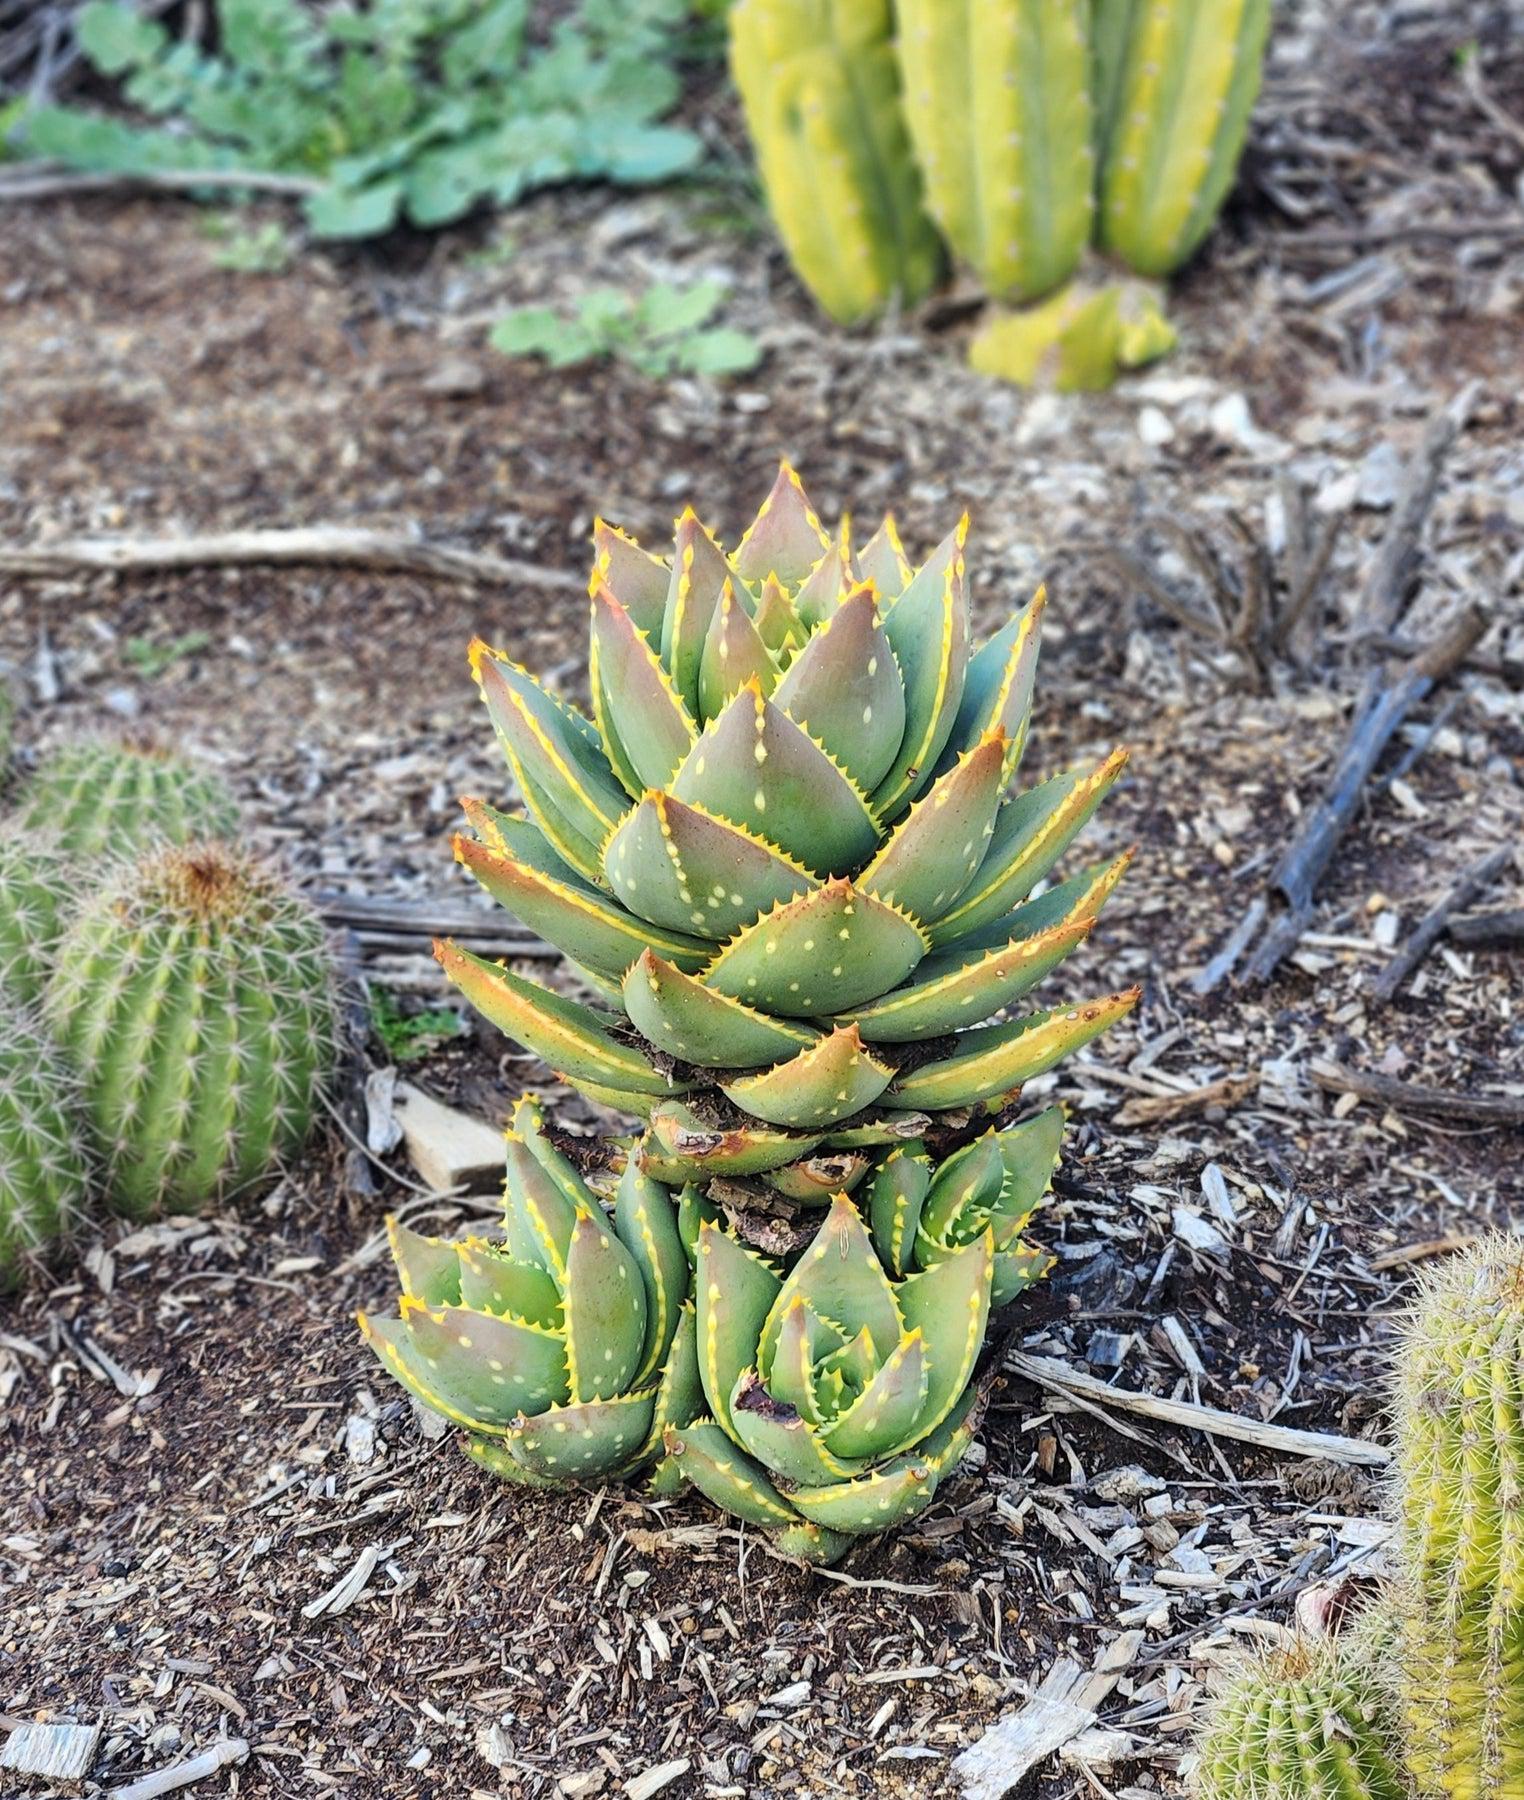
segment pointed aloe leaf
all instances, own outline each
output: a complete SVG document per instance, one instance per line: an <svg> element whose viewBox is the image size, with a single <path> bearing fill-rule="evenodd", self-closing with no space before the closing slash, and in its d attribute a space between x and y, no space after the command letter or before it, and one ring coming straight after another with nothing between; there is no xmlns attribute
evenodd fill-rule
<svg viewBox="0 0 1524 1800"><path fill-rule="evenodd" d="M868 1215L875 1247L886 1272L897 1278L907 1274L924 1200L931 1184L930 1163L918 1144L906 1144L891 1151L873 1175L868 1194Z"/></svg>
<svg viewBox="0 0 1524 1800"><path fill-rule="evenodd" d="M561 1296L554 1280L543 1269L508 1258L496 1247L479 1240L468 1240L460 1246L461 1303L465 1308L506 1316L550 1331L561 1325Z"/></svg>
<svg viewBox="0 0 1524 1800"><path fill-rule="evenodd" d="M567 1398L567 1357L559 1336L527 1324L461 1308L430 1309L404 1298L401 1304L402 1321L413 1351L427 1369L430 1381L469 1418L504 1426L519 1412L536 1412Z"/></svg>
<svg viewBox="0 0 1524 1800"><path fill-rule="evenodd" d="M919 1329L924 1336L927 1372L927 1390L924 1406L911 1434L885 1447L888 1452L911 1447L945 1421L966 1389L984 1340L990 1305L994 1257L993 1237L988 1232L942 1261L899 1284L898 1295L907 1331Z"/></svg>
<svg viewBox="0 0 1524 1800"><path fill-rule="evenodd" d="M626 974L623 991L624 1008L636 1029L662 1052L705 1068L745 1069L791 1057L820 1041L819 1031L767 1016L683 973L648 950Z"/></svg>
<svg viewBox="0 0 1524 1800"><path fill-rule="evenodd" d="M472 832L481 843L497 854L512 857L519 862L566 885L596 893L601 890L560 855L540 828L529 818L505 813L479 797L462 796L460 805Z"/></svg>
<svg viewBox="0 0 1524 1800"><path fill-rule="evenodd" d="M808 499L796 472L784 461L767 498L736 548L733 561L743 578L758 587L769 573L776 574L787 587L796 587L813 570L830 546L830 539Z"/></svg>
<svg viewBox="0 0 1524 1800"><path fill-rule="evenodd" d="M724 1127L712 1126L681 1105L666 1103L653 1108L649 1131L640 1150L642 1165L653 1178L668 1185L720 1176L749 1176L784 1167L818 1148L825 1138L823 1132L800 1134L759 1124Z"/></svg>
<svg viewBox="0 0 1524 1800"><path fill-rule="evenodd" d="M976 743L993 730L1003 731L1006 741L1004 780L1009 781L1020 761L1029 735L1031 705L1039 652L1041 622L1046 602L1046 589L1040 587L1028 607L991 638L970 659L960 706L941 766L950 766L960 752Z"/></svg>
<svg viewBox="0 0 1524 1800"><path fill-rule="evenodd" d="M815 1312L798 1293L782 1311L776 1334L763 1360L766 1382L775 1397L815 1424L821 1423L821 1415L815 1399L815 1370L822 1357L842 1348L846 1340L835 1326Z"/></svg>
<svg viewBox="0 0 1524 1800"><path fill-rule="evenodd" d="M874 1058L866 1049L855 1026L840 1028L771 1068L719 1084L726 1097L751 1116L773 1124L809 1130L838 1122L872 1103L888 1086L894 1075L893 1067Z"/></svg>
<svg viewBox="0 0 1524 1800"><path fill-rule="evenodd" d="M691 1298L680 1308L672 1341L666 1355L657 1392L649 1452L654 1455L660 1452L662 1435L668 1427L684 1427L703 1411L704 1399L698 1364L695 1308Z"/></svg>
<svg viewBox="0 0 1524 1800"><path fill-rule="evenodd" d="M581 883L563 883L509 854L498 853L477 839L458 834L454 840L456 859L500 905L575 961L600 974L619 979L649 944L679 967L690 971L702 968L713 955L712 944L690 934L661 929L630 913L621 903Z"/></svg>
<svg viewBox="0 0 1524 1800"><path fill-rule="evenodd" d="M841 1560L853 1544L853 1538L846 1534L801 1521L775 1531L771 1545L779 1555L795 1559L809 1567L826 1568Z"/></svg>
<svg viewBox="0 0 1524 1800"><path fill-rule="evenodd" d="M1013 1249L996 1252L991 1304L993 1310L1003 1306L1040 1280L1054 1264L1055 1259L1049 1252L1018 1242Z"/></svg>
<svg viewBox="0 0 1524 1800"><path fill-rule="evenodd" d="M884 1104L899 1108L950 1109L1007 1094L1051 1067L1124 1016L1136 1003L1142 990L1136 988L1073 1008L1034 1014L1006 1024L979 1027L959 1035L957 1050L950 1056L924 1065L892 1085Z"/></svg>
<svg viewBox="0 0 1524 1800"><path fill-rule="evenodd" d="M671 573L665 561L647 552L626 533L598 518L594 525L593 537L595 549L594 582L600 581L625 609L641 631L655 644L659 644Z"/></svg>
<svg viewBox="0 0 1524 1800"><path fill-rule="evenodd" d="M848 881L834 881L763 916L728 943L701 975L705 986L787 1017L809 1017L845 1011L900 983L920 961L925 942L917 926L899 911L874 898L857 893Z"/></svg>
<svg viewBox="0 0 1524 1800"><path fill-rule="evenodd" d="M847 594L824 627L814 633L790 666L774 694L775 703L822 745L863 791L869 791L885 776L904 738L905 696L899 668L878 615L874 589L863 583Z"/></svg>
<svg viewBox="0 0 1524 1800"><path fill-rule="evenodd" d="M689 1181L681 1189L677 1207L679 1232L690 1266L695 1259L699 1234L705 1224L724 1225L724 1217L719 1208L708 1199L706 1190ZM640 1158L642 1169L649 1169L650 1164L643 1153Z"/></svg>
<svg viewBox="0 0 1524 1800"><path fill-rule="evenodd" d="M563 1070L553 1070L559 1080L563 1080L595 1105L617 1114L644 1120L649 1118L654 1107L660 1103L657 1096L647 1093L636 1093L568 1073ZM686 1084L678 1084L668 1091L678 1093L688 1091Z"/></svg>
<svg viewBox="0 0 1524 1800"><path fill-rule="evenodd" d="M771 1269L718 1226L710 1224L700 1230L696 1251L694 1290L700 1379L714 1417L734 1436L730 1410L731 1394L741 1373L755 1363L762 1330L780 1290L780 1282Z"/></svg>
<svg viewBox="0 0 1524 1800"><path fill-rule="evenodd" d="M915 1433L924 1412L929 1388L929 1372L922 1332L917 1329L907 1332L851 1406L823 1433L823 1441L833 1456L852 1458L877 1458Z"/></svg>
<svg viewBox="0 0 1524 1800"><path fill-rule="evenodd" d="M997 728L959 759L912 808L858 879L860 889L893 903L920 922L937 918L951 906L976 875L988 851L1004 783L1005 737Z"/></svg>
<svg viewBox="0 0 1524 1800"><path fill-rule="evenodd" d="M850 559L848 522L844 518L838 541L824 553L815 567L798 588L793 597L794 610L808 632L818 629L832 616L854 579Z"/></svg>
<svg viewBox="0 0 1524 1800"><path fill-rule="evenodd" d="M566 1254L579 1212L586 1209L587 1199L569 1195L515 1130L505 1135L505 1182L504 1233L509 1254L517 1262L537 1267L554 1278L558 1286L564 1282Z"/></svg>
<svg viewBox="0 0 1524 1800"><path fill-rule="evenodd" d="M823 876L861 865L877 846L879 830L863 794L822 748L753 684L734 698L707 728L680 768L670 788L673 795L756 834Z"/></svg>
<svg viewBox="0 0 1524 1800"><path fill-rule="evenodd" d="M772 907L818 885L803 865L752 833L729 824L708 811L658 792L643 797L609 841L603 858L609 886L631 911L660 926L724 941Z"/></svg>
<svg viewBox="0 0 1524 1800"><path fill-rule="evenodd" d="M523 1420L511 1433L507 1446L518 1461L534 1473L559 1483L597 1480L628 1468L649 1440L655 1408L654 1389L561 1406Z"/></svg>
<svg viewBox="0 0 1524 1800"><path fill-rule="evenodd" d="M732 1442L720 1425L712 1420L696 1420L681 1429L669 1428L664 1437L666 1452L675 1461L679 1471L715 1505L740 1520L764 1526L781 1526L798 1522L798 1515L775 1489L765 1470Z"/></svg>
<svg viewBox="0 0 1524 1800"><path fill-rule="evenodd" d="M711 620L733 571L721 548L689 507L677 522L675 550L660 640L662 660L680 697L694 718L703 718L699 703L701 662Z"/></svg>
<svg viewBox="0 0 1524 1800"><path fill-rule="evenodd" d="M759 1366L770 1366L785 1313L797 1297L817 1313L853 1335L865 1328L878 1361L888 1357L903 1336L904 1324L893 1293L859 1213L844 1194L834 1198L827 1217L785 1281L763 1329Z"/></svg>
<svg viewBox="0 0 1524 1800"><path fill-rule="evenodd" d="M665 786L697 737L697 728L651 644L604 584L596 583L591 596L589 679L595 719L613 769L631 796L637 799L648 788Z"/></svg>
<svg viewBox="0 0 1524 1800"><path fill-rule="evenodd" d="M961 967L927 972L923 964L914 980L852 1015L864 1038L872 1042L920 1041L982 1022L1040 983L1094 927L1093 918L1026 937L1017 937L1005 946L972 955Z"/></svg>
<svg viewBox="0 0 1524 1800"><path fill-rule="evenodd" d="M807 632L784 587L775 575L769 575L763 582L753 621L760 640L778 664L786 663L804 643Z"/></svg>
<svg viewBox="0 0 1524 1800"><path fill-rule="evenodd" d="M468 1457L498 1479L535 1489L555 1488L558 1482L534 1473L514 1456L510 1440L473 1435L467 1435L463 1446Z"/></svg>
<svg viewBox="0 0 1524 1800"><path fill-rule="evenodd" d="M494 654L479 640L470 647L473 673L527 806L558 853L588 878L600 880L599 849L627 808L628 801L604 755L570 717L570 710L548 693L526 671Z"/></svg>
<svg viewBox="0 0 1524 1800"><path fill-rule="evenodd" d="M779 668L756 625L735 594L734 584L727 581L717 606L713 610L703 648L699 674L699 716L711 720L721 713L731 699L754 681L764 695L772 692L779 678Z"/></svg>
<svg viewBox="0 0 1524 1800"><path fill-rule="evenodd" d="M898 599L912 578L912 567L904 551L893 515L889 513L857 554L856 560L863 579L872 583L886 604Z"/></svg>
<svg viewBox="0 0 1524 1800"><path fill-rule="evenodd" d="M574 1211L593 1206L593 1197L574 1162L552 1142L547 1134L543 1110L533 1096L522 1095L512 1109L509 1137L515 1136L571 1204Z"/></svg>
<svg viewBox="0 0 1524 1800"><path fill-rule="evenodd" d="M1050 1186L1059 1163L1067 1113L1062 1106L1054 1105L1028 1120L998 1132L997 1139L1006 1177L997 1210L1000 1218L1024 1225Z"/></svg>
<svg viewBox="0 0 1524 1800"><path fill-rule="evenodd" d="M929 926L933 944L941 948L989 924L1016 906L1047 873L1092 815L1127 763L1127 750L1118 748L1091 773L1068 772L1010 799L1000 810L986 856L976 876L953 905Z"/></svg>
<svg viewBox="0 0 1524 1800"><path fill-rule="evenodd" d="M862 1470L862 1461L840 1459L825 1448L819 1428L793 1408L770 1395L755 1370L747 1370L739 1377L731 1397L731 1415L740 1444L766 1468L771 1475L788 1483L811 1487L847 1480Z"/></svg>
<svg viewBox="0 0 1524 1800"><path fill-rule="evenodd" d="M452 1242L416 1233L390 1215L385 1219L389 1245L399 1276L403 1294L431 1306L461 1303L461 1272L457 1245Z"/></svg>
<svg viewBox="0 0 1524 1800"><path fill-rule="evenodd" d="M959 971L991 950L999 950L1016 941L1034 939L1061 928L1093 922L1130 865L1134 853L1131 849L1111 861L1093 864L988 924L959 937L943 948L926 957L918 971L918 978L930 979Z"/></svg>
<svg viewBox="0 0 1524 1800"><path fill-rule="evenodd" d="M880 1532L905 1523L924 1511L934 1497L938 1471L932 1462L912 1454L898 1458L880 1468L834 1486L801 1489L789 1496L792 1503L810 1522L830 1530L860 1535Z"/></svg>
<svg viewBox="0 0 1524 1800"><path fill-rule="evenodd" d="M472 955L450 942L435 942L435 954L446 976L490 1022L540 1057L558 1074L638 1094L669 1095L682 1089L652 1069L639 1052L611 1037L597 1013L516 975L503 966Z"/></svg>
<svg viewBox="0 0 1524 1800"><path fill-rule="evenodd" d="M679 1311L689 1292L689 1263L680 1236L673 1202L664 1188L641 1171L634 1157L627 1162L616 1191L613 1227L639 1267L646 1303L646 1326L641 1358L631 1385L644 1386L661 1367L677 1330Z"/></svg>
<svg viewBox="0 0 1524 1800"><path fill-rule="evenodd" d="M640 1266L630 1251L604 1223L600 1212L588 1209L578 1216L567 1250L564 1289L564 1329L567 1367L574 1400L606 1400L627 1390L640 1366L645 1343L647 1307Z"/></svg>
<svg viewBox="0 0 1524 1800"><path fill-rule="evenodd" d="M973 1242L989 1224L990 1211L998 1202L1007 1176L996 1134L992 1129L945 1160L936 1171L921 1218L921 1232L926 1243L951 1248Z"/></svg>

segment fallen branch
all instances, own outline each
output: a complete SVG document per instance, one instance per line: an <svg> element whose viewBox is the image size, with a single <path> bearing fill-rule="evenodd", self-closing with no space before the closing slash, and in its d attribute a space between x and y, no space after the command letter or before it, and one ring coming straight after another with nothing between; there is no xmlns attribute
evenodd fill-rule
<svg viewBox="0 0 1524 1800"><path fill-rule="evenodd" d="M527 585L582 594L585 580L571 572L464 549L429 544L398 532L334 526L282 529L256 529L164 539L75 538L33 548L0 546L0 573L23 577L56 579L87 572L130 573L205 567L262 566L340 566L455 580L471 585Z"/></svg>
<svg viewBox="0 0 1524 1800"><path fill-rule="evenodd" d="M1512 848L1504 847L1489 854L1464 874L1441 900L1419 921L1402 949L1387 966L1373 985L1373 998L1380 1003L1390 1002L1419 966L1443 933L1453 914L1462 910L1483 894L1513 858Z"/></svg>
<svg viewBox="0 0 1524 1800"><path fill-rule="evenodd" d="M1214 1436L1239 1440L1279 1454L1314 1458L1367 1467L1384 1467L1390 1460L1390 1451L1381 1445L1365 1440L1283 1426L1189 1402L1123 1389L1052 1359L1012 1350L1006 1358L1006 1368L1041 1387L1061 1394L1068 1392L1099 1403Z"/></svg>
<svg viewBox="0 0 1524 1800"><path fill-rule="evenodd" d="M150 1800L209 1778L230 1764L243 1762L249 1754L249 1745L243 1738L229 1738L221 1741L205 1752L121 1786L109 1790L107 1800Z"/></svg>
<svg viewBox="0 0 1524 1800"><path fill-rule="evenodd" d="M63 195L140 189L176 193L192 193L202 190L257 192L291 198L307 197L322 192L326 184L312 177L249 169L145 170L134 173L75 170L59 164L28 163L13 166L0 174L0 203L51 198Z"/></svg>
<svg viewBox="0 0 1524 1800"><path fill-rule="evenodd" d="M1310 1068L1316 1085L1330 1092L1357 1094L1360 1098L1378 1102L1400 1112L1430 1114L1491 1126L1524 1126L1524 1095L1466 1093L1422 1084L1407 1083L1388 1076L1358 1072L1338 1063L1315 1061Z"/></svg>
<svg viewBox="0 0 1524 1800"><path fill-rule="evenodd" d="M1456 943L1474 947L1504 947L1524 944L1524 907L1452 918L1446 924L1447 933Z"/></svg>

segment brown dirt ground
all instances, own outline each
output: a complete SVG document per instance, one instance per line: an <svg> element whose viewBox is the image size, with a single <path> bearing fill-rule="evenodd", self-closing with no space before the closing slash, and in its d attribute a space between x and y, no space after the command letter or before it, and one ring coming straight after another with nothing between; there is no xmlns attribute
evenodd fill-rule
<svg viewBox="0 0 1524 1800"><path fill-rule="evenodd" d="M466 236L303 260L279 279L216 272L194 213L169 203L89 201L17 210L0 221L0 535L17 544L80 531L153 532L315 522L401 525L560 569L580 567L595 510L655 541L688 498L732 537L789 454L824 512L897 509L907 538L925 545L967 504L977 514L977 605L993 619L1049 572L1054 593L1032 773L1131 744L1134 772L1091 833L1092 853L1138 841L1136 872L1064 979L1070 994L1145 982L1135 1017L1047 1084L1076 1110L1064 1172L1043 1223L1063 1278L1030 1308L1028 1348L1109 1372L1096 1332L1134 1333L1118 1383L1191 1393L1158 1322L1172 1316L1197 1349L1206 1404L1359 1436L1379 1432L1383 1347L1413 1265L1382 1259L1429 1238L1524 1222L1517 1133L1329 1101L1308 1074L1317 1057L1468 1091L1520 1091L1524 1038L1517 965L1500 952L1436 953L1394 1006L1369 1002L1388 912L1404 933L1485 847L1519 843L1523 803L1517 351L1524 237L1443 245L1382 235L1423 205L1466 217L1512 194L1524 149L1465 108L1449 49L1424 16L1379 42L1304 6L1282 49L1237 204L1172 301L1185 347L1161 369L1094 400L1023 399L962 370L955 308L857 339L818 326L763 237L706 227L713 200L558 195L503 222L511 255ZM1089 1665L1129 1609L1148 1637L1106 1712L1135 1733L1137 1758L1091 1773L1063 1765L1055 1791L1141 1796L1168 1785L1228 1610L1283 1623L1298 1585L1369 1549L1380 1494L1365 1478L1113 1414L1135 1437L1012 1378L970 1463L914 1531L853 1553L841 1582L800 1573L685 1500L656 1507L622 1491L550 1500L504 1491L437 1442L359 1352L349 1315L390 1293L374 1237L385 1209L417 1198L392 1174L363 1195L336 1134L275 1190L198 1223L92 1235L84 1272L66 1267L0 1311L0 1724L54 1714L105 1720L107 1783L235 1733L254 1755L219 1781L245 1795L613 1795L644 1769L688 1758L669 1796L946 1794L948 1760L1066 1653ZM457 792L503 787L463 661L476 632L576 687L582 612L574 599L341 572L211 572L0 586L0 658L59 687L24 723L33 745L130 719L223 765L258 834L304 881L373 892L454 893L447 841ZM1483 597L1501 618L1425 754L1366 806L1325 883L1315 934L1269 986L1194 997L1187 983L1236 921L1332 761L1354 684L1340 669L1351 603L1387 516L1374 476L1341 544L1309 668L1277 667L1268 692L1099 575L1092 551L1152 510L1239 511L1261 531L1280 468L1327 494L1415 443L1427 411L1472 375L1485 385L1434 512L1415 631L1453 597ZM619 365L557 373L493 357L482 330L509 302L569 297L584 282L719 270L736 284L732 314L768 344L765 369L732 389L653 384ZM410 1074L489 1113L545 1074L485 1037L461 1039ZM1480 8L1491 95L1521 116L1524 50ZM1139 1123L1127 1108L1243 1074L1236 1103ZM363 1597L341 1613L303 1612L369 1549L377 1553ZM387 958L372 974L439 1000L423 955ZM1347 305L1317 283L1365 259L1379 298ZM1188 1248L1172 1216L1182 1204L1218 1223L1223 1255ZM1196 1581L1152 1583L1176 1536L1208 1558ZM1174 428L1163 445L1139 436L1149 407ZM430 1202L418 1214L448 1225L464 1203ZM188 644L151 676L142 650Z"/></svg>

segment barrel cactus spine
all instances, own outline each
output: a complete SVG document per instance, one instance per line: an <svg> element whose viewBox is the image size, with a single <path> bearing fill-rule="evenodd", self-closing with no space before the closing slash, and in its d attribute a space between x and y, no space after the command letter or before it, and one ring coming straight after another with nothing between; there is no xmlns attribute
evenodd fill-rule
<svg viewBox="0 0 1524 1800"><path fill-rule="evenodd" d="M958 258L974 269L993 296L1018 300L1035 299L1053 291L1072 275L1091 237L1095 185L1088 0L900 0L897 44L908 127L925 180L928 208Z"/></svg>
<svg viewBox="0 0 1524 1800"><path fill-rule="evenodd" d="M822 308L840 323L853 323L880 313L894 300L913 305L929 292L940 274L942 250L922 209L920 187L900 111L890 0L738 0L730 15L730 57L771 212L795 268Z"/></svg>
<svg viewBox="0 0 1524 1800"><path fill-rule="evenodd" d="M46 755L18 794L18 815L21 826L49 834L67 854L83 859L130 856L157 843L178 843L233 834L238 824L237 804L220 776L185 761L153 743L115 743L87 740L64 745Z"/></svg>
<svg viewBox="0 0 1524 1800"><path fill-rule="evenodd" d="M53 840L38 832L0 829L0 1003L36 1004L40 1000L63 924L78 896L80 873L75 859L65 857Z"/></svg>
<svg viewBox="0 0 1524 1800"><path fill-rule="evenodd" d="M334 984L325 931L319 916L262 863L222 843L207 842L152 851L123 867L82 908L64 935L44 998L44 1014L81 1075L87 1116L105 1167L108 1204L131 1217L191 1211L266 1177L300 1148L309 1133L336 1048Z"/></svg>
<svg viewBox="0 0 1524 1800"><path fill-rule="evenodd" d="M1499 1234L1454 1257L1429 1280L1405 1328L1397 1369L1395 1404L1395 1501L1399 1564L1403 1572L1399 1659L1411 1770L1423 1791L1462 1800L1520 1800L1524 1795L1524 1241Z"/></svg>
<svg viewBox="0 0 1524 1800"><path fill-rule="evenodd" d="M29 1264L39 1259L54 1242L68 1237L89 1201L90 1168L78 1092L73 1078L41 1022L0 995L0 1292L19 1285Z"/></svg>

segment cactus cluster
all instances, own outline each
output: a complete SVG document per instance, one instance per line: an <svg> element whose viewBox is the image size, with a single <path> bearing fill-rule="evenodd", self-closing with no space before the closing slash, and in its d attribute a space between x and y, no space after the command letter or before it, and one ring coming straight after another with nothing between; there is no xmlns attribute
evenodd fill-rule
<svg viewBox="0 0 1524 1800"><path fill-rule="evenodd" d="M770 206L799 275L828 314L847 323L922 297L936 277L936 249L927 214L951 251L996 299L1023 304L1053 295L1075 276L1091 242L1141 276L1165 276L1190 257L1208 232L1232 184L1258 87L1270 16L1270 0L894 0L739 0L731 14L731 57ZM1120 343L1109 312L1130 303L1126 286L1082 291L1071 308L1036 313L1016 333L985 340L976 366L1015 380L1059 379L1079 360L1089 385L1170 348L1171 333L1154 329Z"/></svg>
<svg viewBox="0 0 1524 1800"><path fill-rule="evenodd" d="M32 1017L6 1004L6 995L0 990L0 1292L19 1283L28 1261L68 1234L85 1207L89 1192L90 1170L82 1126L69 1071L45 1031Z"/></svg>
<svg viewBox="0 0 1524 1800"><path fill-rule="evenodd" d="M104 740L85 740L61 746L42 761L18 796L18 822L23 830L45 832L63 851L83 864L98 858L120 859L162 842L183 843L195 838L232 835L238 827L238 807L219 776L177 757L153 742L121 745Z"/></svg>

